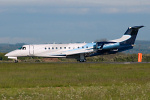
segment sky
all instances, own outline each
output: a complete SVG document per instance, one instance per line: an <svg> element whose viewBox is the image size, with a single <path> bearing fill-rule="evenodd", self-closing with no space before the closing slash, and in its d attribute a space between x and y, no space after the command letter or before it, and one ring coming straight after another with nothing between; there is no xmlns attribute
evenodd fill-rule
<svg viewBox="0 0 150 100"><path fill-rule="evenodd" d="M124 34L128 27L142 25L146 26L140 30L136 40L150 40L150 0L0 0L0 43L8 43L12 44L17 43L38 44L43 43L59 43L88 42L92 42L96 40L106 39L109 40L120 38Z"/></svg>

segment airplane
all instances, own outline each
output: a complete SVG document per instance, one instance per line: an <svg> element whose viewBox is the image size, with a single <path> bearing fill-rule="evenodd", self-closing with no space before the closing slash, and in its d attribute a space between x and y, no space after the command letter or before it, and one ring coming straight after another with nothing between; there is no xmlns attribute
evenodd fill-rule
<svg viewBox="0 0 150 100"><path fill-rule="evenodd" d="M145 26L132 26L134 27L129 27L122 37L118 39L106 41L97 42L87 43L78 43L60 44L39 44L33 45L35 44L28 45L24 45L20 48L16 50L10 52L5 55L6 57L7 55L9 59L14 59L16 63L17 62L18 62L17 58L20 57L39 57L62 58L74 58L78 61L80 62L84 62L86 61L86 57L90 57L99 55L110 54L114 54L118 52L120 52L131 49L134 47L134 43L139 29Z"/></svg>

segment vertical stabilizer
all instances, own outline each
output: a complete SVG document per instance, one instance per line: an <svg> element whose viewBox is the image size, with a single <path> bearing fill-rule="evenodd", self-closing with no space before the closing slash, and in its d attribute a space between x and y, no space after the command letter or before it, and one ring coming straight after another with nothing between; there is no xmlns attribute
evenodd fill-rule
<svg viewBox="0 0 150 100"><path fill-rule="evenodd" d="M133 45L135 41L136 37L138 33L138 30L143 27L145 26L136 26L132 27L129 27L125 33L124 35L130 35L132 37L127 40L122 42L121 44L124 44L131 45L129 44Z"/></svg>

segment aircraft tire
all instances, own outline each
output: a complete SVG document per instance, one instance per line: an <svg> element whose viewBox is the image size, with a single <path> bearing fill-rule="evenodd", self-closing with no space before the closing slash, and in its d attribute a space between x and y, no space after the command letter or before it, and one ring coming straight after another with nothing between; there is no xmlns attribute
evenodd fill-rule
<svg viewBox="0 0 150 100"><path fill-rule="evenodd" d="M86 62L85 58L84 60L78 60L81 62Z"/></svg>
<svg viewBox="0 0 150 100"><path fill-rule="evenodd" d="M15 63L18 63L18 60L15 60Z"/></svg>

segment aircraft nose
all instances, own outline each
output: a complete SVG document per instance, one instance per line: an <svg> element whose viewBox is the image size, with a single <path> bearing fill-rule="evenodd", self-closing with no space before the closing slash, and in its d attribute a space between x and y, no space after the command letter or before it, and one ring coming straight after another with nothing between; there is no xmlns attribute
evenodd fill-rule
<svg viewBox="0 0 150 100"><path fill-rule="evenodd" d="M10 54L11 53L6 53L5 56L9 56Z"/></svg>
<svg viewBox="0 0 150 100"><path fill-rule="evenodd" d="M4 55L10 57L11 56L15 56L16 52L15 51L11 51L13 52L10 52Z"/></svg>

